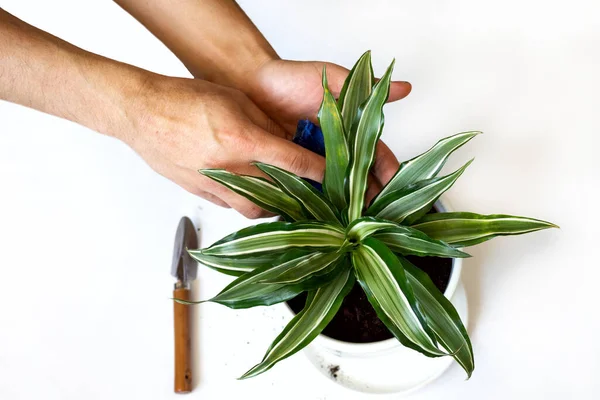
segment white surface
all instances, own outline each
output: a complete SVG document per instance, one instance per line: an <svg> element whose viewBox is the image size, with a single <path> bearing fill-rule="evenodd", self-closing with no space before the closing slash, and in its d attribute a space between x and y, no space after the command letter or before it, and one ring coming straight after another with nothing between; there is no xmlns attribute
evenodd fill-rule
<svg viewBox="0 0 600 400"><path fill-rule="evenodd" d="M600 93L600 3L591 1L508 1L495 3L475 1L251 1L241 3L283 57L298 59L329 59L349 66L366 48L372 48L376 71L380 73L393 56L398 60L394 77L411 81L415 89L408 99L387 107L385 140L401 159L411 157L443 136L473 128L486 131L452 158L447 169L455 168L474 155L478 158L447 195L456 208L478 212L504 212L544 218L563 227L518 238L500 238L472 249L473 258L465 261L463 277L470 303L470 326L477 366L470 382L457 366L411 398L420 399L597 398L600 387L600 330L597 307L600 266L594 252L600 232L597 205L600 183L598 162ZM172 394L172 339L169 267L174 229L181 214L195 215L198 206L206 245L249 221L200 201L153 173L132 151L115 141L75 125L10 104L0 102L0 399L156 399L179 398ZM258 361L284 322L279 309L235 312L211 303L198 309L202 361L198 388L189 398L334 399L362 398L323 379L303 356L292 357L261 377L241 382L234 379ZM188 76L170 52L112 2L5 0L1 5L22 18L87 49L166 74ZM202 269L200 291L202 297L217 292L229 279Z"/></svg>

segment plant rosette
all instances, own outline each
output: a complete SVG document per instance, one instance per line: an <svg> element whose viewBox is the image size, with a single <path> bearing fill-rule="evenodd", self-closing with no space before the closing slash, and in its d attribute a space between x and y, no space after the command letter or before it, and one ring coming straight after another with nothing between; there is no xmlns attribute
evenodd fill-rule
<svg viewBox="0 0 600 400"><path fill-rule="evenodd" d="M449 358L425 358L405 347L394 337L378 341L359 343L344 341L321 334L304 349L304 353L313 366L326 378L349 389L371 394L394 394L395 398L399 395L407 395L431 383L445 372L452 364ZM463 259L455 257L452 261L451 271L444 294L457 310L464 325L468 325L468 310L466 294L461 279ZM452 208L447 200L438 200L435 206L438 212L451 212ZM285 311L292 316L297 314L286 304Z"/></svg>
<svg viewBox="0 0 600 400"><path fill-rule="evenodd" d="M501 214L485 215L467 212L430 212L433 206L470 165L471 161L452 173L438 177L448 157L481 132L464 132L442 139L425 152L401 164L397 172L369 204L365 202L368 178L384 123L383 108L389 95L393 61L379 81L374 78L369 51L357 61L346 79L338 99L334 98L328 88L325 69L323 73L324 97L318 116L325 143L326 162L322 193L301 177L272 165L254 163L269 179L239 175L223 170L204 170L200 172L269 211L281 216L284 221L264 223L242 229L202 249L189 249L189 254L202 264L236 278L218 294L207 300L195 302L174 299L185 304L196 304L208 301L236 309L272 305L288 301L306 292L307 296L304 306L275 339L262 360L242 375L241 379L251 378L267 371L278 363L303 349L319 336L337 314L345 298L358 283L379 320L401 345L425 357L457 361L470 378L475 366L473 350L466 328L456 308L425 273L410 261L411 257L469 258L464 249L499 236L523 234L557 226L541 220ZM460 267L457 262L448 290L447 294L458 287ZM341 352L340 345L321 337L320 342ZM362 348L385 348L391 340ZM358 351L359 346L351 345L348 354Z"/></svg>

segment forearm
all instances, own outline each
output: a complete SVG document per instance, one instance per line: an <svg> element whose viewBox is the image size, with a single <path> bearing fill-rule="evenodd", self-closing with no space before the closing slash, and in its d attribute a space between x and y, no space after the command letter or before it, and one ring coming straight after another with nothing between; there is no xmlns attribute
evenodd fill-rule
<svg viewBox="0 0 600 400"><path fill-rule="evenodd" d="M125 132L123 128L124 122L128 120L126 115L131 98L139 88L143 73L136 68L95 55L67 43L22 21L0 9L0 99L23 105L50 114L73 121L102 133L118 137Z"/></svg>
<svg viewBox="0 0 600 400"><path fill-rule="evenodd" d="M268 42L234 0L182 0L175 2L171 0L114 0L123 8L149 29L157 37L181 60L193 75L210 81L244 90L248 77L265 62L278 56Z"/></svg>

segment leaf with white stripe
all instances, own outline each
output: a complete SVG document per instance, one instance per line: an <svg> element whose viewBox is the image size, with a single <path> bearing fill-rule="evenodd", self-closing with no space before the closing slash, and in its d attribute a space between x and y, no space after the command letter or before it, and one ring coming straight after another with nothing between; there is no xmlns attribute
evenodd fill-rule
<svg viewBox="0 0 600 400"><path fill-rule="evenodd" d="M311 278L327 274L334 270L340 260L345 254L345 250L340 250L342 251L326 253L317 252L309 254L296 262L290 262L271 268L264 276L261 280L262 283L275 283L298 284Z"/></svg>
<svg viewBox="0 0 600 400"><path fill-rule="evenodd" d="M359 59L353 67L345 81L341 90L337 105L341 113L347 139L349 143L351 128L357 118L359 108L364 101L368 98L371 93L374 83L374 76L371 61L371 52L367 50Z"/></svg>
<svg viewBox="0 0 600 400"><path fill-rule="evenodd" d="M433 238L441 240L457 247L470 246L484 242L497 236L518 235L550 228L559 228L554 224L541 220L531 218L499 214L485 215L467 212L451 212L449 213L439 213L426 215L418 221L412 227L421 231Z"/></svg>
<svg viewBox="0 0 600 400"><path fill-rule="evenodd" d="M268 306L289 300L305 290L305 289L297 285L273 284L264 284L259 282L263 273L267 271L271 267L262 267L239 277L214 297L205 301L217 303L233 309L237 309L248 308L258 306Z"/></svg>
<svg viewBox="0 0 600 400"><path fill-rule="evenodd" d="M340 248L344 243L345 236L342 228L329 224L315 221L290 223L282 222L275 222L260 224L243 229L220 240L211 246L201 251L205 255L236 257L243 257L261 255L276 252L283 252L287 250L297 248L312 249L324 251L334 251Z"/></svg>
<svg viewBox="0 0 600 400"><path fill-rule="evenodd" d="M409 224L413 221L418 219L428 212L440 196L451 187L469 165L472 160L453 173L440 178L435 178L418 182L402 189L389 193L377 201L368 209L367 214L375 216L379 218L401 223L405 221Z"/></svg>
<svg viewBox="0 0 600 400"><path fill-rule="evenodd" d="M433 178L438 174L451 154L481 132L475 131L470 131L457 134L440 140L434 146L424 153L410 160L403 162L394 176L382 190L374 200L373 203L378 199L393 191L401 189L418 181Z"/></svg>
<svg viewBox="0 0 600 400"><path fill-rule="evenodd" d="M272 269L285 269L298 263L305 261L310 255L303 251L299 250L292 250L282 255L272 264L257 268L252 271L240 276L225 288L217 295L206 301L218 303L234 309L258 306L267 306L289 300L304 291L314 289L321 286L331 280L334 276L325 274L311 277L311 279L304 280L301 284L271 283L264 283L263 280L271 275Z"/></svg>
<svg viewBox="0 0 600 400"><path fill-rule="evenodd" d="M265 179L252 176L237 175L221 169L206 169L198 171L208 177L225 186L236 193L244 197L260 207L283 217L289 221L302 220L306 219L302 212L302 208L297 201L269 182Z"/></svg>
<svg viewBox="0 0 600 400"><path fill-rule="evenodd" d="M386 229L390 229L398 227L399 225L393 222L375 218L373 217L363 217L354 220L346 227L346 237L350 240L357 242L359 242L365 238L379 231Z"/></svg>
<svg viewBox="0 0 600 400"><path fill-rule="evenodd" d="M335 206L339 210L343 210L347 205L344 190L344 182L346 170L349 162L349 153L348 146L345 135L345 129L342 121L342 117L337 107L335 100L328 87L325 66L323 69L322 81L324 93L322 103L318 115L320 127L323 133L326 155L325 161L326 165L323 183L323 191Z"/></svg>
<svg viewBox="0 0 600 400"><path fill-rule="evenodd" d="M349 169L346 182L346 191L348 195L348 209L347 214L349 222L360 217L363 210L367 185L367 178L375 156L376 145L382 132L384 122L383 107L389 95L391 76L394 65L394 60L386 71L381 79L374 87L370 97L361 107L359 111L359 118L352 128L350 149L351 153Z"/></svg>
<svg viewBox="0 0 600 400"><path fill-rule="evenodd" d="M261 306L267 306L291 299L307 289L312 289L321 285L327 282L326 277L301 285L267 284L259 283L263 276L274 266L296 260L297 261L301 259L307 254L305 251L295 249L289 251L284 254L279 254L277 259L272 264L268 264L241 275L215 296L207 300L197 301L175 300L184 304L198 304L208 302L218 303L234 309Z"/></svg>
<svg viewBox="0 0 600 400"><path fill-rule="evenodd" d="M309 293L304 309L295 316L271 345L261 362L244 374L240 379L244 379L256 376L270 369L278 362L294 354L306 346L320 334L337 312L344 298L353 287L355 280L351 269L347 268L344 272L340 273L336 278L327 284Z"/></svg>
<svg viewBox="0 0 600 400"><path fill-rule="evenodd" d="M466 329L460 318L459 314L451 303L437 288L430 279L428 275L401 256L399 259L403 266L407 277L413 289L415 297L420 305L422 313L425 317L429 326L436 336L440 345L445 348L456 361L460 364L467 374L469 379L474 369L474 361L472 345Z"/></svg>
<svg viewBox="0 0 600 400"><path fill-rule="evenodd" d="M299 177L294 174L274 166L257 162L255 165L262 171L273 179L281 189L291 197L295 198L313 217L320 221L340 224L335 208L321 193L305 180Z"/></svg>
<svg viewBox="0 0 600 400"><path fill-rule="evenodd" d="M427 256L458 258L463 258L470 257L470 255L457 249L442 241L433 239L428 236L419 230L404 226L396 226L377 233L372 237L382 242L392 251L404 255Z"/></svg>
<svg viewBox="0 0 600 400"><path fill-rule="evenodd" d="M428 353L440 356L446 354L437 347L436 340L424 317L416 300L411 286L406 277L401 263L391 250L378 240L371 238L366 238L362 243L352 254L352 258L358 281L363 288L370 302L378 314L385 316L382 320L393 334L399 330L403 335L397 338L402 341L407 339L415 345Z"/></svg>
<svg viewBox="0 0 600 400"><path fill-rule="evenodd" d="M193 259L219 272L229 275L236 276L240 276L246 273L262 267L273 265L276 259L282 255L274 253L261 255L254 257L247 257L243 258L237 257L226 257L212 256L203 254L201 250L188 250L188 252Z"/></svg>

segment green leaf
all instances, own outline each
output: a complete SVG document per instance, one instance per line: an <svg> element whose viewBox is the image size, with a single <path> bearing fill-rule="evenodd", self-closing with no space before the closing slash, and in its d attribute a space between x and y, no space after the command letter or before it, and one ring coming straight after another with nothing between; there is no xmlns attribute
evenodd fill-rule
<svg viewBox="0 0 600 400"><path fill-rule="evenodd" d="M363 209L367 184L367 178L375 156L376 145L382 131L384 123L383 107L388 98L391 78L394 65L394 60L384 74L380 81L374 86L372 94L359 110L360 119L352 127L351 143L350 147L351 153L351 159L346 182L346 191L348 195L348 221L351 222L355 219L360 217Z"/></svg>
<svg viewBox="0 0 600 400"><path fill-rule="evenodd" d="M217 295L207 301L221 304L230 308L235 309L248 308L258 306L267 306L279 303L291 299L300 293L305 290L298 285L272 284L259 283L264 273L270 269L270 266L265 266L254 270L239 277L225 288Z"/></svg>
<svg viewBox="0 0 600 400"><path fill-rule="evenodd" d="M355 220L348 225L346 229L346 238L359 242L368 237L376 232L381 230L399 227L399 225L393 222L379 219L372 217L362 217Z"/></svg>
<svg viewBox="0 0 600 400"><path fill-rule="evenodd" d="M394 176L382 190L374 200L373 203L378 199L392 192L403 188L418 181L432 178L437 175L444 165L450 154L465 144L470 140L482 132L474 131L457 134L440 140L434 146L424 153L408 161L403 162Z"/></svg>
<svg viewBox="0 0 600 400"><path fill-rule="evenodd" d="M426 215L418 221L412 227L423 232L432 238L442 240L456 247L471 246L491 239L497 236L515 235L527 233L550 228L558 228L558 226L549 222L531 218L499 214L485 215L467 212L453 212L449 213L439 213Z"/></svg>
<svg viewBox="0 0 600 400"><path fill-rule="evenodd" d="M225 288L217 295L207 301L221 304L234 309L258 306L266 306L289 300L305 290L311 290L321 286L331 280L333 276L325 274L315 276L298 284L272 283L265 283L262 281L272 275L271 270L284 270L304 261L312 255L301 250L295 249L282 255L275 261L271 264L256 269L241 276L235 280Z"/></svg>
<svg viewBox="0 0 600 400"><path fill-rule="evenodd" d="M266 210L282 216L289 221L302 220L306 219L302 212L302 208L296 200L285 193L277 187L264 179L252 176L237 175L221 169L205 169L198 172L222 184L231 190L251 201L260 207Z"/></svg>
<svg viewBox="0 0 600 400"><path fill-rule="evenodd" d="M407 277L412 287L416 300L420 304L422 312L439 342L462 367L470 378L474 368L474 362L472 346L467 331L460 318L456 310L449 300L441 293L433 283L427 274L416 267L403 257L398 258L403 266Z"/></svg>
<svg viewBox="0 0 600 400"><path fill-rule="evenodd" d="M353 67L343 85L338 101L338 107L341 112L347 140L349 140L351 128L357 118L361 104L368 98L371 93L374 82L374 76L371 63L371 52L367 50L359 59Z"/></svg>
<svg viewBox="0 0 600 400"><path fill-rule="evenodd" d="M345 254L344 249L337 252L323 253L318 252L309 254L298 260L279 265L270 269L263 277L260 282L263 283L273 283L296 284L303 282L313 277L323 275L333 270L338 262Z"/></svg>
<svg viewBox="0 0 600 400"><path fill-rule="evenodd" d="M278 362L294 354L306 346L318 336L336 314L344 298L353 287L355 281L352 269L348 268L329 283L309 293L304 309L293 318L280 335L279 334L267 351L262 361L243 375L240 379L244 379L256 376L268 370Z"/></svg>
<svg viewBox="0 0 600 400"><path fill-rule="evenodd" d="M296 222L292 223L280 222L275 222L260 224L243 229L220 240L211 246L201 251L203 255L234 257L242 257L253 256L285 251L294 248L317 249L324 251L337 251L344 243L344 231L339 227L325 223L312 221L310 222Z"/></svg>
<svg viewBox="0 0 600 400"><path fill-rule="evenodd" d="M443 351L438 348L434 335L422 314L414 295L413 290L405 275L402 265L398 259L384 244L373 238L368 238L351 254L358 280L378 315L384 315L383 321L392 333L399 331L403 334L398 338L401 342L407 339L428 354L445 355Z"/></svg>
<svg viewBox="0 0 600 400"><path fill-rule="evenodd" d="M324 196L305 180L289 172L274 166L257 162L255 164L259 169L272 178L285 193L294 198L315 218L320 221L340 224L340 220L335 211L334 206L330 204Z"/></svg>
<svg viewBox="0 0 600 400"><path fill-rule="evenodd" d="M367 214L375 216L379 218L401 223L407 220L409 225L411 221L413 221L419 218L429 211L435 202L445 191L449 189L471 163L472 159L462 167L453 173L443 177L430 179L418 182L402 189L391 192L376 202L368 209Z"/></svg>
<svg viewBox="0 0 600 400"><path fill-rule="evenodd" d="M344 191L344 182L346 170L349 162L349 153L348 146L345 135L345 129L342 121L342 117L337 107L335 100L328 87L325 67L323 67L322 82L324 91L323 100L318 115L320 126L323 133L326 155L326 166L323 184L323 188L324 192L338 210L342 210L347 206Z"/></svg>
<svg viewBox="0 0 600 400"><path fill-rule="evenodd" d="M470 255L459 250L442 241L432 239L422 232L418 230L404 226L397 226L377 233L372 237L382 242L395 253L399 253L403 255L428 256L459 258L471 257Z"/></svg>
<svg viewBox="0 0 600 400"><path fill-rule="evenodd" d="M236 276L240 276L246 273L262 267L271 266L280 255L275 253L260 255L261 256L243 258L237 257L226 257L212 256L203 254L201 250L188 250L189 255L199 262L219 272L229 275Z"/></svg>

